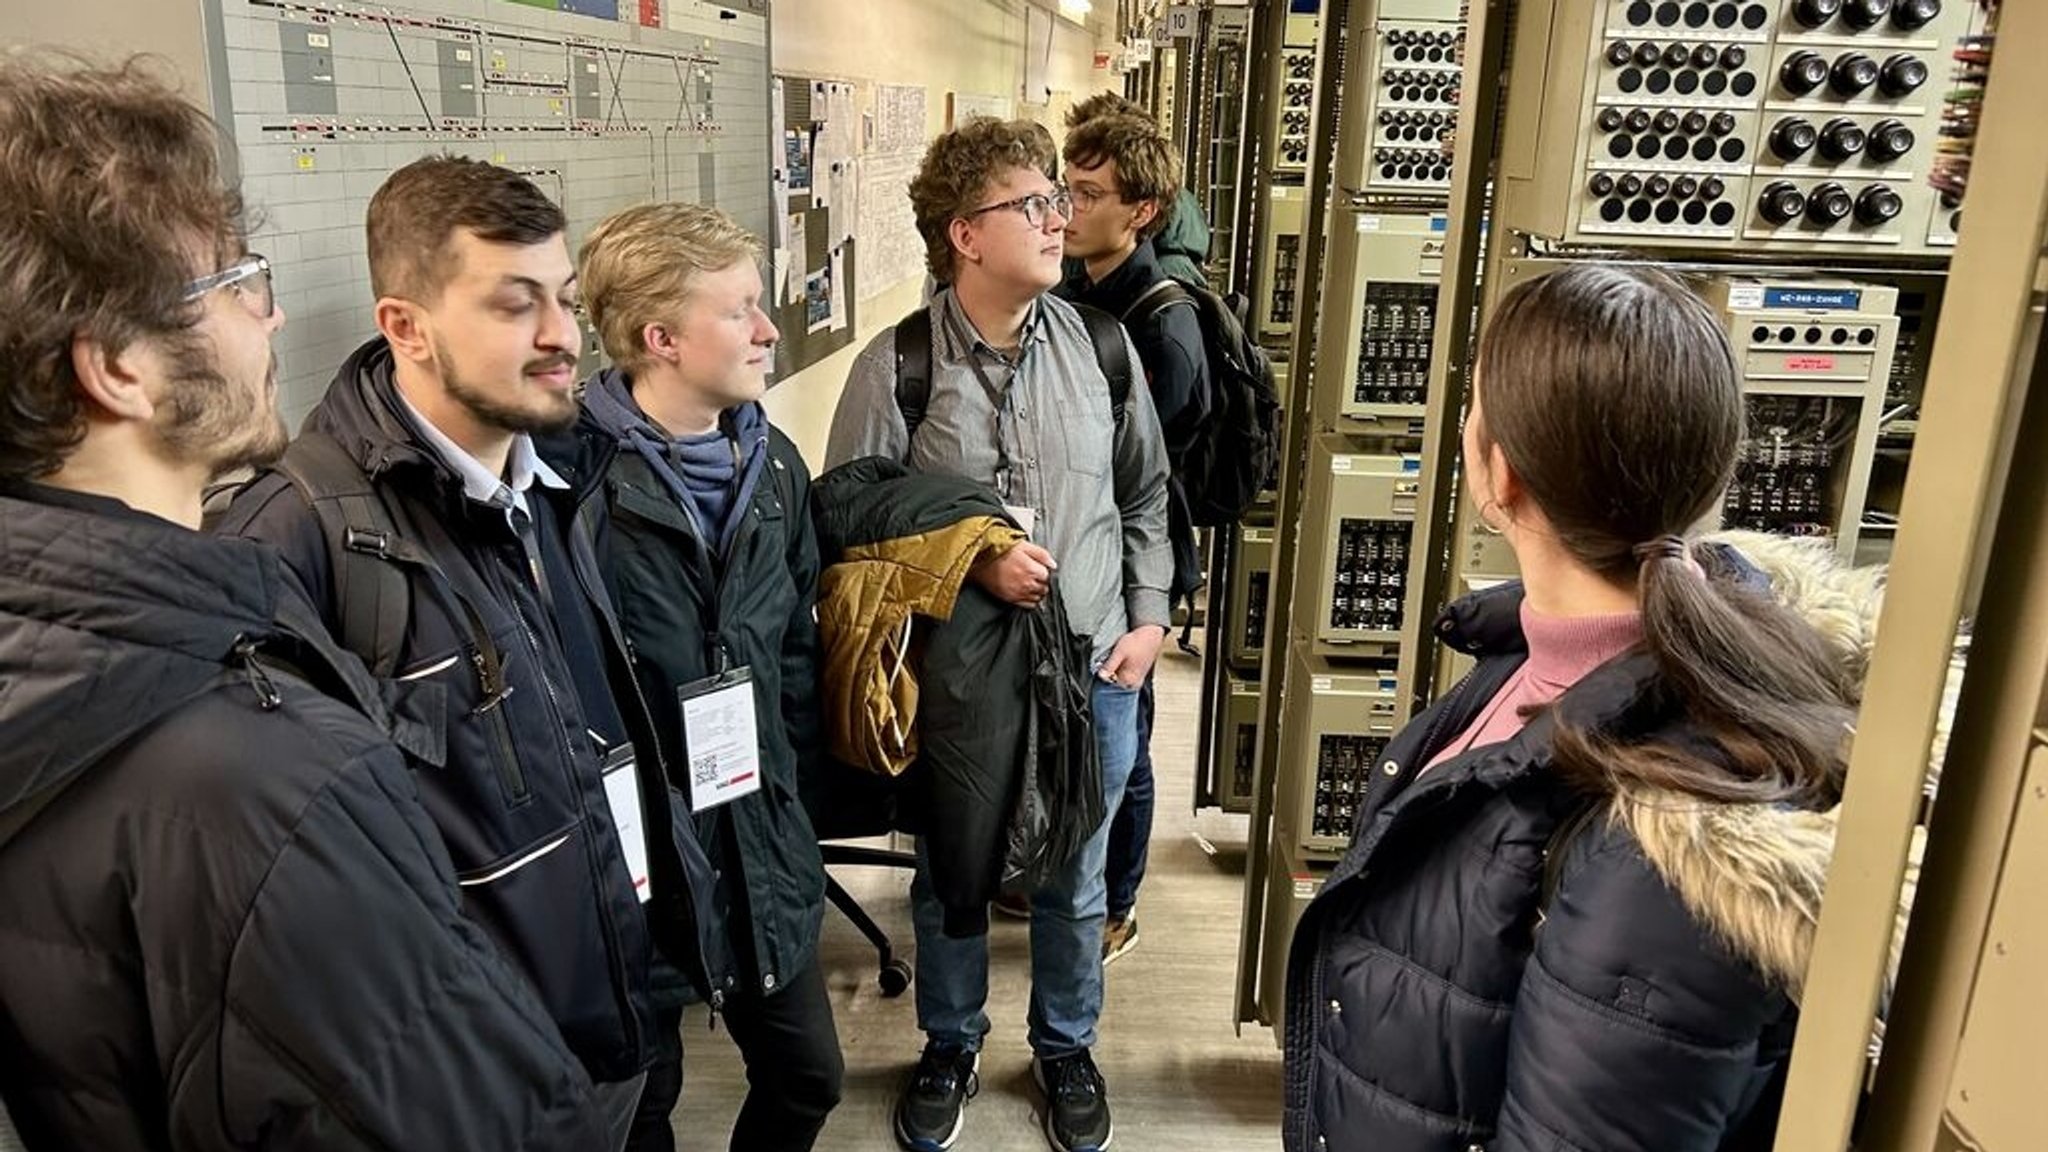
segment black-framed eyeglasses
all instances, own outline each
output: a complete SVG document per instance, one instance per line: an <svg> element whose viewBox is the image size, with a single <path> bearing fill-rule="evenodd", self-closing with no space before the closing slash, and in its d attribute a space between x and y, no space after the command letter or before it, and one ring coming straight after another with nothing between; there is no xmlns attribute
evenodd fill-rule
<svg viewBox="0 0 2048 1152"><path fill-rule="evenodd" d="M1066 188L1058 188L1051 194L1036 193L981 207L963 214L962 218L970 220L983 214L999 210L1014 209L1021 211L1029 226L1035 229L1044 227L1049 211L1055 212L1065 221L1073 217L1073 198Z"/></svg>
<svg viewBox="0 0 2048 1152"><path fill-rule="evenodd" d="M230 287L257 319L268 319L275 314L275 299L271 267L266 258L251 252L229 267L218 272L192 280L186 285L183 299L188 302L196 300L217 289Z"/></svg>

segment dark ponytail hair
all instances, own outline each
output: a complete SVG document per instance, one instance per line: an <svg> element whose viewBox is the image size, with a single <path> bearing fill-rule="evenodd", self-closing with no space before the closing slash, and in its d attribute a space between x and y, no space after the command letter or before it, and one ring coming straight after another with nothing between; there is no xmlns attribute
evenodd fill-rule
<svg viewBox="0 0 2048 1152"><path fill-rule="evenodd" d="M1838 797L1857 687L1813 627L1771 597L1704 570L1682 534L1716 511L1734 469L1745 421L1736 359L1717 315L1696 295L1669 274L1637 267L1583 263L1518 286L1496 308L1480 344L1475 385L1482 392L1480 443L1497 446L1567 551L1594 573L1638 587L1646 646L1662 675L1655 690L1691 719L1706 745L1647 742L1573 722L1569 707L1557 709L1553 742L1554 768L1575 784L1605 793L1637 783L1721 802L1786 802L1805 807L1826 806Z"/></svg>

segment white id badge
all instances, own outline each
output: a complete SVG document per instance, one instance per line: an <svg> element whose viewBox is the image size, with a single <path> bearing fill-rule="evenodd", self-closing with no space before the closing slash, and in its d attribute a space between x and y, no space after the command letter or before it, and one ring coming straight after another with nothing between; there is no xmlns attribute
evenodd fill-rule
<svg viewBox="0 0 2048 1152"><path fill-rule="evenodd" d="M700 813L760 790L761 772L754 693L750 669L740 667L717 676L680 686L677 690L682 713L692 812Z"/></svg>
<svg viewBox="0 0 2048 1152"><path fill-rule="evenodd" d="M1031 507L1005 504L1004 508L1028 538L1035 532L1036 509Z"/></svg>
<svg viewBox="0 0 2048 1152"><path fill-rule="evenodd" d="M651 898L648 857L636 760L631 743L613 748L606 756L603 773L607 801L613 817L623 856L639 901L646 904Z"/></svg>

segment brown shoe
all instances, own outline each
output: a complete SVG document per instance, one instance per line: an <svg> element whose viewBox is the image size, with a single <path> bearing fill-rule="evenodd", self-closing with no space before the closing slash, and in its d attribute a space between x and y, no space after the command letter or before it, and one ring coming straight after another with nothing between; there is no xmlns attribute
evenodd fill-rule
<svg viewBox="0 0 2048 1152"><path fill-rule="evenodd" d="M1031 904L1029 896L1006 893L1001 893L990 903L993 911L1014 919L1027 920L1031 919Z"/></svg>
<svg viewBox="0 0 2048 1152"><path fill-rule="evenodd" d="M1105 966L1130 951L1139 940L1138 927L1134 914L1121 918L1105 918L1103 934L1103 962Z"/></svg>

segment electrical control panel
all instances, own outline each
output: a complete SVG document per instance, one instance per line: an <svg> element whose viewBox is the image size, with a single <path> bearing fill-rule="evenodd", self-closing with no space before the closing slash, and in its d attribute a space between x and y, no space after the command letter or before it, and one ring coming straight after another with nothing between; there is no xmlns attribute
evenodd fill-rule
<svg viewBox="0 0 2048 1152"><path fill-rule="evenodd" d="M1704 294L1723 314L1743 375L1748 432L1723 508L1725 525L1783 534L1833 537L1846 560L1855 555L1899 329L1897 289L1893 286L1835 280L1723 276L1706 284Z"/></svg>
<svg viewBox="0 0 2048 1152"><path fill-rule="evenodd" d="M1217 743L1218 777L1216 791L1219 806L1226 812L1250 812L1254 793L1259 726L1260 686L1257 681L1226 674L1220 738Z"/></svg>
<svg viewBox="0 0 2048 1152"><path fill-rule="evenodd" d="M1951 45L1969 29L1973 5L1962 0L1532 0L1519 8L1501 173L1501 220L1520 231L1569 243L1894 256L1941 254L1954 243L1953 213L1925 180L1935 153Z"/></svg>
<svg viewBox="0 0 2048 1152"><path fill-rule="evenodd" d="M1383 753L1404 717L1392 671L1357 670L1329 662L1295 646L1282 709L1281 771L1276 785L1276 829L1299 850L1312 857L1335 858L1348 847L1358 807L1382 773Z"/></svg>
<svg viewBox="0 0 2048 1152"><path fill-rule="evenodd" d="M1261 264L1261 290L1258 295L1258 335L1271 340L1291 334L1296 308L1296 276L1301 260L1306 196L1301 185L1272 184L1266 206L1269 215L1263 232L1264 258Z"/></svg>
<svg viewBox="0 0 2048 1152"><path fill-rule="evenodd" d="M1254 673L1260 666L1266 639L1266 613L1268 608L1275 530L1268 526L1239 525L1234 528L1236 542L1227 609L1226 656L1232 667Z"/></svg>
<svg viewBox="0 0 2048 1152"><path fill-rule="evenodd" d="M1421 434L1436 324L1436 305L1448 223L1443 213L1406 214L1361 212L1333 215L1333 227L1350 227L1357 232L1355 249L1335 247L1328 282L1351 285L1347 294L1324 300L1324 322L1347 335L1344 349L1331 359L1343 374L1318 383L1315 397L1316 413L1323 426L1360 434L1417 436Z"/></svg>
<svg viewBox="0 0 2048 1152"><path fill-rule="evenodd" d="M1419 193L1438 196L1448 194L1453 140L1462 85L1463 30L1456 3L1439 3L1429 19L1400 20L1383 17L1369 29L1371 60L1366 114L1370 128L1370 142L1357 186L1368 193Z"/></svg>
<svg viewBox="0 0 2048 1152"><path fill-rule="evenodd" d="M1317 17L1313 15L1290 15L1287 19L1277 70L1277 99L1273 102L1276 121L1272 165L1276 173L1305 174L1310 155L1314 96Z"/></svg>
<svg viewBox="0 0 2048 1152"><path fill-rule="evenodd" d="M1342 436L1327 434L1316 437L1310 446L1298 565L1305 581L1313 581L1314 600L1294 617L1319 653L1355 659L1393 659L1398 655L1415 558L1411 552L1420 483L1420 458L1412 454L1358 453Z"/></svg>

